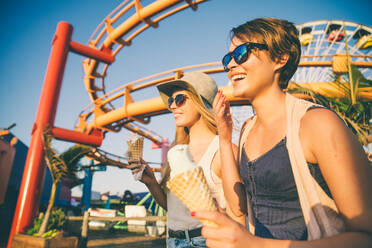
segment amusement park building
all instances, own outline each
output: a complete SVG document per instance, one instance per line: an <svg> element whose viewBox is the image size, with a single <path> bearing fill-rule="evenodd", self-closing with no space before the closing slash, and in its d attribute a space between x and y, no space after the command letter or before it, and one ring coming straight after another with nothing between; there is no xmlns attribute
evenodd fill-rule
<svg viewBox="0 0 372 248"><path fill-rule="evenodd" d="M25 144L11 133L8 130L5 135L0 135L0 243L5 242L8 238L18 197L26 159L28 148ZM70 204L71 194L70 188L64 182L58 186L56 194L57 195L55 205L58 206L66 206ZM44 206L48 203L52 184L52 178L48 169L46 170L44 180L42 187L42 192L40 206Z"/></svg>

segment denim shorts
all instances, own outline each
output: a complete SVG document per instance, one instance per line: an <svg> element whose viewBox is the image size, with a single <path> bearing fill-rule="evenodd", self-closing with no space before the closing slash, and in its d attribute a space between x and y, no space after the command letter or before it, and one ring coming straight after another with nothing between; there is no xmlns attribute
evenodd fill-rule
<svg viewBox="0 0 372 248"><path fill-rule="evenodd" d="M196 248L203 247L203 248L207 247L206 244L206 240L202 236L198 236L196 237L190 238L189 240L187 239L169 238L167 238L167 247L170 248L191 248L195 247Z"/></svg>

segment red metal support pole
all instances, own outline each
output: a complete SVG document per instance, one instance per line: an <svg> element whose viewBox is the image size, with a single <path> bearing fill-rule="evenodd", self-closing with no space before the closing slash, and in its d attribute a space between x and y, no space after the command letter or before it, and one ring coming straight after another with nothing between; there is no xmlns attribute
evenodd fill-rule
<svg viewBox="0 0 372 248"><path fill-rule="evenodd" d="M100 51L94 48L81 44L77 42L71 41L70 44L70 51L71 51L78 54L92 58L97 60L103 62L110 64L114 62L115 58L112 54L112 51L109 49L103 49L103 51Z"/></svg>
<svg viewBox="0 0 372 248"><path fill-rule="evenodd" d="M62 128L55 127L52 129L52 133L55 138L62 140L78 143L89 145L97 146L101 146L103 139L103 134L101 131L100 134L94 135L96 134L86 134L79 132Z"/></svg>
<svg viewBox="0 0 372 248"><path fill-rule="evenodd" d="M32 137L26 160L18 199L8 243L8 248L10 248L13 235L24 231L32 222L38 211L41 194L42 184L44 178L45 172L44 154L43 149L42 132L46 126L53 127L63 76L69 50L69 46L72 35L73 26L66 22L60 22L57 27L56 33L53 39L51 52L45 77L36 118L32 131Z"/></svg>

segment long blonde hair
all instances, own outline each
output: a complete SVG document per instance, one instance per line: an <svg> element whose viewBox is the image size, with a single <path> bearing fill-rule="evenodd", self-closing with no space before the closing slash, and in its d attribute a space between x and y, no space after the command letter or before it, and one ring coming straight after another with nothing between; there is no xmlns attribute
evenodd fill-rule
<svg viewBox="0 0 372 248"><path fill-rule="evenodd" d="M201 117L205 122L207 126L210 131L217 135L217 131L216 122L213 114L208 110L203 102L194 94L190 91L186 90L187 94L187 95L190 99L195 105L201 115ZM189 132L188 128L184 127L177 127L176 130L175 140L175 144L188 144L189 142Z"/></svg>
<svg viewBox="0 0 372 248"><path fill-rule="evenodd" d="M186 89L183 89L179 88L179 90L187 90L186 91L186 93L190 100L194 103L200 114L202 119L204 120L209 130L213 132L213 133L217 135L218 133L216 125L216 122L213 114L208 110L203 101L200 101L199 97L197 96L192 92ZM170 148L178 144L188 144L190 139L189 135L189 131L188 128L184 127L177 127L176 130L174 142L170 145ZM168 161L165 167L165 169L164 176L162 180L161 184L165 189L165 183L169 180L170 176L170 169ZM174 91L178 91L178 89Z"/></svg>

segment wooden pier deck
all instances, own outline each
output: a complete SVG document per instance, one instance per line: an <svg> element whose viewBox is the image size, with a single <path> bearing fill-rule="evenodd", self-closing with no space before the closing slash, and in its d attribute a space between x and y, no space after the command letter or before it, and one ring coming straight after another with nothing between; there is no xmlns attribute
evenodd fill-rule
<svg viewBox="0 0 372 248"><path fill-rule="evenodd" d="M117 248L121 247L136 248L162 248L166 247L165 235L160 237L154 237L148 236L142 233L134 233L118 231L114 233L107 231L101 230L89 230L87 247L102 248Z"/></svg>

